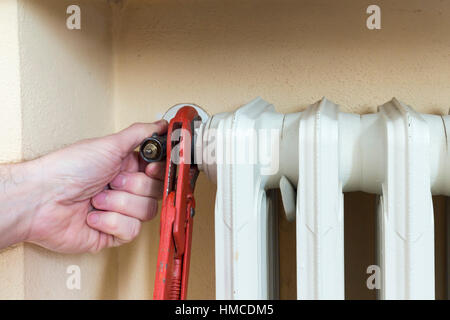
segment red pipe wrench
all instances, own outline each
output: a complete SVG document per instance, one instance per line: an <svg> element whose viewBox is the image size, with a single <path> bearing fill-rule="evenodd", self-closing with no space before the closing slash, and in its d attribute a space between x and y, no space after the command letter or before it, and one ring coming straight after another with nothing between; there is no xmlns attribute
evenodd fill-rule
<svg viewBox="0 0 450 320"><path fill-rule="evenodd" d="M195 212L194 188L199 173L198 166L194 163L195 123L201 120L195 108L188 106L183 106L176 114L169 124L167 135L166 150L158 137L154 136L145 140L141 145L140 155L145 158L152 155L161 160L161 154L166 153L166 167L160 227L160 238L154 292L154 300L186 300L192 237L193 219ZM161 144L159 151L157 143ZM156 147L151 144L156 142Z"/></svg>

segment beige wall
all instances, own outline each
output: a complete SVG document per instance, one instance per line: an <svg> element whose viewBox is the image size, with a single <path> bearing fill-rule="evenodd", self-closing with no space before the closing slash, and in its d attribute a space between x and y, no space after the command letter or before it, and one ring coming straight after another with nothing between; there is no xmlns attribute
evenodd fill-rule
<svg viewBox="0 0 450 320"><path fill-rule="evenodd" d="M20 84L19 51L18 24L16 19L18 10L17 4L15 0L4 0L0 2L0 30L9 30L6 32L0 32L0 126L0 163L5 162L19 161L22 157L21 156L22 149L21 144L21 129ZM24 264L23 257L24 253L23 246L19 244L13 247L0 251L0 298L8 298L19 299L24 298L24 285L23 287Z"/></svg>
<svg viewBox="0 0 450 320"><path fill-rule="evenodd" d="M105 1L77 1L83 9L83 28L79 31L69 31L65 26L66 8L73 1L49 0L41 1L29 0L13 1L7 0L9 12L5 11L5 2L0 2L0 20L4 25L3 14L11 28L1 28L0 37L6 37L11 48L5 51L2 45L1 53L11 53L4 64L8 68L7 73L0 72L1 97L8 97L1 109L1 123L9 124L6 130L1 129L1 160L31 159L50 151L83 138L104 135L115 131L112 101L112 53L111 10ZM109 250L97 255L86 254L73 256L56 254L32 245L19 245L0 254L0 298L50 299L55 298L115 298L117 294L117 251ZM81 267L81 291L66 289L67 267L73 263Z"/></svg>
<svg viewBox="0 0 450 320"><path fill-rule="evenodd" d="M15 111L10 114L22 121L23 130L17 136L24 158L33 157L84 137L101 135L124 127L135 121L153 121L170 106L180 102L195 102L211 113L230 111L258 96L272 102L281 113L299 111L324 96L341 105L343 110L360 113L374 112L377 106L395 96L421 112L447 114L450 104L450 3L442 1L376 1L382 8L382 31L368 31L365 26L367 2L354 0L333 1L259 0L226 1L184 0L77 1L82 6L83 26L81 31L67 31L64 26L65 8L71 2L58 0L20 0L18 9L12 0L3 0L11 4L7 10L18 11L21 66L21 110L17 110L17 92L9 98ZM60 256L29 246L14 249L19 258L0 256L10 266L24 263L23 295L28 298L83 297L151 298L158 238L158 221L147 223L138 240L115 251L110 251L98 256ZM345 197L347 298L374 297L364 286L366 266L374 263L373 196L354 192ZM201 176L197 188L198 209L196 215L189 298L214 298L214 244L213 221L215 186ZM281 276L282 297L295 297L295 227L281 219ZM63 290L64 266L77 262L93 276L87 281L92 286L76 294ZM444 262L443 251L444 199L438 198L435 202L439 240L437 250L437 297L443 297ZM11 282L5 284L0 277L0 298L14 286ZM12 29L10 44L15 51L18 45ZM15 154L10 145L7 154ZM49 282L57 272L57 281ZM17 132L19 124L11 125Z"/></svg>
<svg viewBox="0 0 450 320"><path fill-rule="evenodd" d="M376 1L382 7L382 31L369 31L365 25L367 2L354 0L334 1L255 0L233 1L220 0L210 1L191 0L181 1L155 0L151 1L131 0L115 11L114 27L115 57L115 98L117 127L121 128L134 121L152 121L158 113L179 102L195 102L211 113L233 110L258 95L271 102L281 112L299 111L324 96L341 105L344 111L361 113L374 112L378 106L395 96L421 112L447 114L450 102L450 3L439 1ZM346 195L345 203L346 229L346 293L349 298L370 298L374 295L365 288L365 268L374 262L374 196L357 193ZM190 293L191 298L214 298L213 217L214 185L203 178L199 183L196 195L200 208L196 215ZM281 219L281 297L295 297L295 227ZM156 245L157 224L149 224L146 235L141 239L144 245L135 244L123 250L128 256L132 251L148 264L134 269L154 273ZM437 259L438 279L437 283L438 298L443 296L443 272L442 244ZM438 222L443 222L443 209L437 212ZM142 294L150 298L151 289L141 289ZM139 251L149 243L147 252Z"/></svg>
<svg viewBox="0 0 450 320"><path fill-rule="evenodd" d="M1 46L0 55L0 95L1 99L0 114L0 162L15 161L21 159L21 131L22 127L21 122L20 90L19 45L17 16L18 12L18 7L15 0L5 0L0 2L0 30L7 30L0 33L0 42Z"/></svg>

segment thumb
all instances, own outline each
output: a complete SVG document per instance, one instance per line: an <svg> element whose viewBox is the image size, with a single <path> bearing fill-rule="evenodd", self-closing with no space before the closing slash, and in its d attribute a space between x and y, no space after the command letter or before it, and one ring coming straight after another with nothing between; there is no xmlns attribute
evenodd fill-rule
<svg viewBox="0 0 450 320"><path fill-rule="evenodd" d="M111 136L122 155L124 157L137 148L145 138L149 137L155 133L159 134L163 134L167 132L168 125L167 121L163 119L153 123L136 123L125 129Z"/></svg>

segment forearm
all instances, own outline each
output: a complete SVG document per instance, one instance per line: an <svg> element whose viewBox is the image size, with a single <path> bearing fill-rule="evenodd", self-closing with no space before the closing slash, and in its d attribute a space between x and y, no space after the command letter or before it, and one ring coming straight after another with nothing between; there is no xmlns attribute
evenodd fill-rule
<svg viewBox="0 0 450 320"><path fill-rule="evenodd" d="M39 207L42 200L42 185L40 185L39 170L36 162L24 162L26 163L0 165L0 249L22 241L26 240L32 221L33 214Z"/></svg>

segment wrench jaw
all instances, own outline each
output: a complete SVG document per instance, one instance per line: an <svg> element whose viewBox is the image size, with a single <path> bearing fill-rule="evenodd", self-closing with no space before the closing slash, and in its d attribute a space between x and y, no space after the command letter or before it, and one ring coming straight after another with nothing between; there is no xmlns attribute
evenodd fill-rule
<svg viewBox="0 0 450 320"><path fill-rule="evenodd" d="M198 148L201 147L203 129L204 125L209 119L209 114L202 108L194 104L182 103L173 106L167 110L163 116L163 119L170 123L172 119L176 117L178 111L184 107L194 108L198 115L193 119L191 128L192 136L191 135L192 143L191 155L192 155L191 163L195 164L197 163L196 159L200 159L201 162L201 150ZM141 158L148 163L165 161L166 157L167 143L167 134L163 135L159 135L155 133L150 137L147 138L141 143L139 151ZM169 142L176 140L176 137L170 137ZM202 167L200 162L199 164L198 168Z"/></svg>
<svg viewBox="0 0 450 320"><path fill-rule="evenodd" d="M188 106L194 108L201 119L201 123L203 123L203 124L207 122L210 116L204 109L197 105L189 103L180 103L182 104L177 104L169 108L165 113L162 118L170 123L170 122L176 115L179 109L183 107Z"/></svg>

